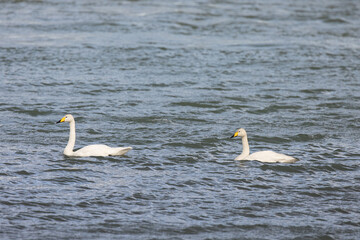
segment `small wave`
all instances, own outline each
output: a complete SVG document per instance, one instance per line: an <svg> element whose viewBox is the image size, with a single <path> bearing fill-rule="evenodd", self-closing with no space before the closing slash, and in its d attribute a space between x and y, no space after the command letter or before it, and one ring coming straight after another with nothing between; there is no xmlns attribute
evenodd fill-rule
<svg viewBox="0 0 360 240"><path fill-rule="evenodd" d="M265 164L260 167L263 171L272 170L276 172L291 173L301 173L308 172L308 168L304 166L298 164L294 165L290 165L288 164L284 165L276 164Z"/></svg>
<svg viewBox="0 0 360 240"><path fill-rule="evenodd" d="M327 137L326 135L322 134L298 134L293 137L292 136L292 140L299 142L305 142L317 140L321 140Z"/></svg>
<svg viewBox="0 0 360 240"><path fill-rule="evenodd" d="M184 102L175 102L170 104L170 105L175 106L177 106L192 107L197 108L214 108L220 104L222 103L218 101L196 102L188 102L182 101Z"/></svg>
<svg viewBox="0 0 360 240"><path fill-rule="evenodd" d="M313 89L304 89L299 91L303 93L313 94L324 93L332 92L336 91L334 89L324 88L317 88Z"/></svg>
<svg viewBox="0 0 360 240"><path fill-rule="evenodd" d="M53 111L47 110L41 110L37 108L30 109L26 108L18 107L9 107L4 109L6 111L11 111L11 112L23 114L36 117L39 116L45 116L52 115L53 113ZM40 109L40 106L39 107Z"/></svg>
<svg viewBox="0 0 360 240"><path fill-rule="evenodd" d="M65 184L78 183L85 183L83 182L90 183L94 183L94 182L85 178L73 176L70 176L66 177L57 177L45 179L43 179L43 181L47 181L49 182Z"/></svg>
<svg viewBox="0 0 360 240"><path fill-rule="evenodd" d="M27 170L23 170L15 172L17 174L26 176L31 175L35 174L34 173L26 171Z"/></svg>
<svg viewBox="0 0 360 240"><path fill-rule="evenodd" d="M293 112L297 111L303 107L304 106L296 105L277 105L274 104L259 110L250 110L249 113L258 114L256 115L263 114L277 112L283 110L287 110L291 112Z"/></svg>
<svg viewBox="0 0 360 240"><path fill-rule="evenodd" d="M348 21L343 18L335 18L328 16L323 16L321 19L326 23L333 23L344 24L349 23Z"/></svg>

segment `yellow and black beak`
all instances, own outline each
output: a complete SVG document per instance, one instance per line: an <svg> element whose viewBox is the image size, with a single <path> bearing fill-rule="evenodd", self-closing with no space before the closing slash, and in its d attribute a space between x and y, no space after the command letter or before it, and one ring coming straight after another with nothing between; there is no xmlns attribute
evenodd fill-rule
<svg viewBox="0 0 360 240"><path fill-rule="evenodd" d="M66 117L65 116L60 120L55 123L60 123L64 122Z"/></svg>
<svg viewBox="0 0 360 240"><path fill-rule="evenodd" d="M238 136L238 132L235 132L233 136L231 138L237 137Z"/></svg>

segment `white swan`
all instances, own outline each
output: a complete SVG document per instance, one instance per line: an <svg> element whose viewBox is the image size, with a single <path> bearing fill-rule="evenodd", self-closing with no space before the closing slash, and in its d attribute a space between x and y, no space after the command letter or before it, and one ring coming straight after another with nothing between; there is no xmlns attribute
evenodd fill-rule
<svg viewBox="0 0 360 240"><path fill-rule="evenodd" d="M293 163L299 160L295 158L284 154L278 153L271 151L262 151L251 154L250 155L250 150L248 142L247 135L246 131L242 128L239 128L234 134L231 138L237 137L238 136L242 137L243 150L241 154L234 159L237 160L256 160L262 162L275 163L273 162L288 163Z"/></svg>
<svg viewBox="0 0 360 240"><path fill-rule="evenodd" d="M132 147L118 147L114 148L104 145L98 145L100 144L86 146L74 152L73 150L75 143L76 136L75 131L75 122L74 118L71 114L67 114L60 120L56 123L69 122L70 126L70 134L67 146L65 148L63 153L67 156L85 157L94 156L103 156L101 157L108 156L123 155L132 149Z"/></svg>

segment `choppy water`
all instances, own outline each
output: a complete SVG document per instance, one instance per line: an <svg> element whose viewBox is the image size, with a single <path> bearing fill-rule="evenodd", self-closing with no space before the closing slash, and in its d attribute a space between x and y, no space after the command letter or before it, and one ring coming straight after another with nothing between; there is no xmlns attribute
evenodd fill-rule
<svg viewBox="0 0 360 240"><path fill-rule="evenodd" d="M49 0L45 1L1 1L0 6L0 157L0 239L360 239L360 171L359 167L360 153L360 3L356 0L270 1L266 0L252 1L62 1ZM103 143L113 146L133 146L133 150L123 157L90 158L67 158L62 153L68 139L68 124L54 125L65 113L73 113L77 122L77 147L95 143ZM240 139L229 139L240 126L247 130L252 152L270 149L300 158L296 164L266 164L258 162L237 162L233 160L241 151Z"/></svg>

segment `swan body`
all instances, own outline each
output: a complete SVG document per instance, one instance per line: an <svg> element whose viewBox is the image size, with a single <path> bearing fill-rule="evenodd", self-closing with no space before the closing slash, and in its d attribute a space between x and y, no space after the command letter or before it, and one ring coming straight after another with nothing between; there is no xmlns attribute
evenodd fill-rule
<svg viewBox="0 0 360 240"><path fill-rule="evenodd" d="M261 151L250 154L250 150L248 142L247 135L246 131L242 128L239 128L231 138L238 137L242 137L243 150L241 154L234 159L237 160L256 160L262 162L273 163L277 162L284 163L293 163L299 160L295 158L284 154L273 152L275 151Z"/></svg>
<svg viewBox="0 0 360 240"><path fill-rule="evenodd" d="M76 137L75 128L75 122L74 118L71 114L67 114L60 120L56 123L69 122L70 127L70 131L69 140L67 145L64 150L64 155L69 156L83 157L96 156L100 157L110 156L123 155L132 149L132 147L115 147L115 148L104 145L99 144L91 145L86 146L74 152L75 141Z"/></svg>

